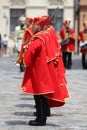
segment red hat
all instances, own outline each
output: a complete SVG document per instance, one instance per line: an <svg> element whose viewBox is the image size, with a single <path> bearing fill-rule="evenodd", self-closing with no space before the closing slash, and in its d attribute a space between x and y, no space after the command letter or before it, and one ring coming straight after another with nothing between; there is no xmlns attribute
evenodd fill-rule
<svg viewBox="0 0 87 130"><path fill-rule="evenodd" d="M47 19L48 17L49 16L45 15L41 17L44 19Z"/></svg>
<svg viewBox="0 0 87 130"><path fill-rule="evenodd" d="M51 21L52 21L52 17L49 17L49 15L47 20L46 18L45 24L46 26L50 25Z"/></svg>
<svg viewBox="0 0 87 130"><path fill-rule="evenodd" d="M46 25L47 26L51 23L52 19L51 17L47 16L42 16L42 22L40 24L41 26L45 26Z"/></svg>
<svg viewBox="0 0 87 130"><path fill-rule="evenodd" d="M33 21L33 23L38 25L43 26L43 24L45 20L44 18L40 17L35 17Z"/></svg>
<svg viewBox="0 0 87 130"><path fill-rule="evenodd" d="M50 16L48 19L48 16L44 16L40 17L35 17L33 21L33 23L38 25L42 26L42 27L46 25L47 27L49 25L52 19Z"/></svg>
<svg viewBox="0 0 87 130"><path fill-rule="evenodd" d="M26 20L27 21L31 23L33 22L33 19L29 17L27 17Z"/></svg>
<svg viewBox="0 0 87 130"><path fill-rule="evenodd" d="M84 27L86 25L87 25L87 20L83 22Z"/></svg>
<svg viewBox="0 0 87 130"><path fill-rule="evenodd" d="M41 18L39 17L35 17L33 21L33 23L38 25L41 21Z"/></svg>
<svg viewBox="0 0 87 130"><path fill-rule="evenodd" d="M65 24L72 22L71 21L69 18L65 20L64 23Z"/></svg>
<svg viewBox="0 0 87 130"><path fill-rule="evenodd" d="M47 18L46 16L42 16L41 18L41 22L38 24L43 27L44 25L45 27L46 22L45 22Z"/></svg>

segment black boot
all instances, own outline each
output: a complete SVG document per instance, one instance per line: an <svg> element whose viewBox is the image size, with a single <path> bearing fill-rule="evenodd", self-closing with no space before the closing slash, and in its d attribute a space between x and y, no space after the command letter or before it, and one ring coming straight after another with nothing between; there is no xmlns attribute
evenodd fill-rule
<svg viewBox="0 0 87 130"><path fill-rule="evenodd" d="M45 98L41 95L36 95L34 96L36 107L36 111L37 115L36 113L36 119L34 120L29 121L29 125L35 126L39 126L46 125L46 108L47 102L46 98Z"/></svg>
<svg viewBox="0 0 87 130"><path fill-rule="evenodd" d="M50 109L49 107L46 114L47 117L50 117L51 116ZM37 112L34 112L33 115L36 116L37 116Z"/></svg>
<svg viewBox="0 0 87 130"><path fill-rule="evenodd" d="M48 108L47 113L47 117L50 117L51 115L50 108Z"/></svg>
<svg viewBox="0 0 87 130"><path fill-rule="evenodd" d="M46 125L46 120L42 120L41 122L41 120L36 118L35 120L30 120L28 124L34 126L41 126Z"/></svg>
<svg viewBox="0 0 87 130"><path fill-rule="evenodd" d="M44 100L43 101L45 102L45 106L44 107L46 114L47 117L50 117L51 114L50 109L48 105L48 102L46 98L44 97L43 96ZM33 115L36 116L37 116L37 112L34 112ZM36 105L33 106L36 108ZM35 100L35 97L34 98ZM37 105L37 107L38 107L38 106Z"/></svg>

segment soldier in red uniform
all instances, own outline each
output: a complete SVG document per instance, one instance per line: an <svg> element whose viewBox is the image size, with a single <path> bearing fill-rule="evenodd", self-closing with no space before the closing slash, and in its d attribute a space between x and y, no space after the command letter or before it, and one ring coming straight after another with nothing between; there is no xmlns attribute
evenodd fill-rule
<svg viewBox="0 0 87 130"><path fill-rule="evenodd" d="M81 32L80 30L79 37L79 41L80 47L80 51L82 54L82 63L83 69L86 69L87 67L86 60L85 56L86 58L87 52L87 21L83 21L85 22L83 24L84 28Z"/></svg>
<svg viewBox="0 0 87 130"><path fill-rule="evenodd" d="M62 60L62 58L60 46L58 42L57 36L53 28L49 28L45 31L42 30L44 25L43 23L45 23L46 21L43 22L43 19L39 18L35 18L34 21L32 28L35 34L31 39L30 42L27 47L24 56L24 63L26 67L26 68L22 85L21 90L26 93L28 93L34 95L35 99L37 115L35 120L29 122L29 125L34 125L32 126L40 125L44 125L46 124L47 114L46 108L49 106L50 107L56 107L63 106L65 103L65 98L69 98L69 94L66 85L65 74L65 70L61 60ZM52 38L53 36L53 40Z"/></svg>
<svg viewBox="0 0 87 130"><path fill-rule="evenodd" d="M61 41L62 50L63 54L63 60L65 68L70 69L72 64L72 52L76 51L75 50L75 44L76 36L74 30L70 28L70 21L71 23L70 19L67 19L66 21L65 19L64 26L60 31Z"/></svg>
<svg viewBox="0 0 87 130"><path fill-rule="evenodd" d="M25 29L24 34L22 39L22 43L20 52L18 58L16 62L16 64L20 64L21 68L21 71L24 71L23 59L23 55L26 45L29 44L30 39L33 35L32 26L31 27L33 20L33 19L29 17L27 17L26 20L26 24L27 28Z"/></svg>

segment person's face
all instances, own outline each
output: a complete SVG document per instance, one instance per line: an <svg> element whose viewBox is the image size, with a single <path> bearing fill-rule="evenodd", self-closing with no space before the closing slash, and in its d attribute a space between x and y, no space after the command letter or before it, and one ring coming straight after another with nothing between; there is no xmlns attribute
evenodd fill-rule
<svg viewBox="0 0 87 130"><path fill-rule="evenodd" d="M25 26L30 26L31 24L27 19L25 24L27 25Z"/></svg>
<svg viewBox="0 0 87 130"><path fill-rule="evenodd" d="M43 31L45 31L48 27L46 24L43 28Z"/></svg>
<svg viewBox="0 0 87 130"><path fill-rule="evenodd" d="M84 27L84 29L87 29L87 24L85 24Z"/></svg>
<svg viewBox="0 0 87 130"><path fill-rule="evenodd" d="M66 28L69 28L70 27L70 23L68 21L65 25Z"/></svg>
<svg viewBox="0 0 87 130"><path fill-rule="evenodd" d="M25 21L20 21L20 24L23 25L25 24Z"/></svg>
<svg viewBox="0 0 87 130"><path fill-rule="evenodd" d="M36 32L34 33L41 31L41 27L39 25L35 24L33 24L32 27L33 32Z"/></svg>

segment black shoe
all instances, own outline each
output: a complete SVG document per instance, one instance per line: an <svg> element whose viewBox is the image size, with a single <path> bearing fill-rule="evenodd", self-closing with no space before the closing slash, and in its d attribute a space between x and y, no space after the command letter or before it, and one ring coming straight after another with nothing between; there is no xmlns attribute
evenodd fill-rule
<svg viewBox="0 0 87 130"><path fill-rule="evenodd" d="M41 122L41 121L34 120L30 120L28 124L32 126L42 126L46 125L46 121Z"/></svg>

